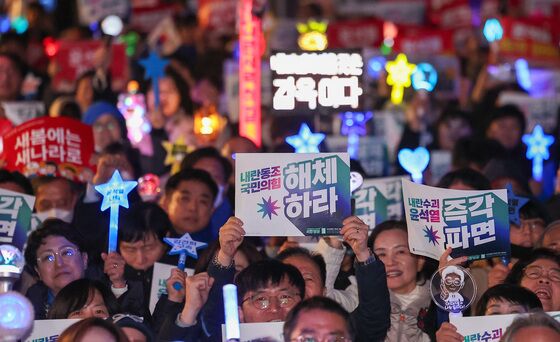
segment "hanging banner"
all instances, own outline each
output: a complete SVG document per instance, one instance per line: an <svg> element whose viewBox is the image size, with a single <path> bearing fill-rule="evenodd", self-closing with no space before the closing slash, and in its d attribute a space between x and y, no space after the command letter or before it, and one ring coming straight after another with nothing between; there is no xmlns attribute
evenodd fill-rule
<svg viewBox="0 0 560 342"><path fill-rule="evenodd" d="M337 21L329 24L327 30L328 46L330 49L347 48L362 48L369 47L371 48L378 47L381 43L383 39L383 22L384 21L372 18L370 19Z"/></svg>
<svg viewBox="0 0 560 342"><path fill-rule="evenodd" d="M8 190L0 189L0 244L12 244L22 251L26 241L28 232L31 230L31 218L35 200L34 196Z"/></svg>
<svg viewBox="0 0 560 342"><path fill-rule="evenodd" d="M361 77L363 73L364 62L361 53L350 50L345 52L330 52L296 53L276 52L271 54L270 61L270 66L272 73L273 110L279 113L295 112L336 111L355 110L359 108L363 92Z"/></svg>
<svg viewBox="0 0 560 342"><path fill-rule="evenodd" d="M56 73L52 81L52 86L56 91L65 92L70 92L74 91L76 80L85 72L95 68L95 57L96 51L100 49L104 43L98 40L91 40L89 41L80 41L76 42L60 41L59 50L50 62L55 64ZM118 92L122 90L128 81L128 63L124 44L113 44L111 50L111 62L109 66L111 74L112 84L112 89Z"/></svg>
<svg viewBox="0 0 560 342"><path fill-rule="evenodd" d="M492 342L496 342L500 341L501 337L516 318L525 315L523 314L505 314L501 315L476 316L470 317L458 317L450 314L450 323L454 325L457 329L457 332L463 336L465 342L473 342L477 341ZM546 313L560 322L560 311L556 311L554 312L548 312Z"/></svg>
<svg viewBox="0 0 560 342"><path fill-rule="evenodd" d="M432 29L421 27L406 27L404 28L399 28L399 33L396 37L393 49L397 52L405 53L408 56L432 56L444 54L453 54L455 51L453 43L453 31L441 29Z"/></svg>
<svg viewBox="0 0 560 342"><path fill-rule="evenodd" d="M0 155L0 160L4 160L6 169L20 172L28 177L32 177L40 175L59 175L74 180L84 182L91 180L94 174L95 165L91 164L91 160L93 152L93 136L91 127L73 119L62 117L53 118L49 117L41 117L27 122L18 126L3 136L4 151Z"/></svg>
<svg viewBox="0 0 560 342"><path fill-rule="evenodd" d="M237 153L236 158L236 186L235 190L236 216L244 222L244 228L248 236L292 236L315 235L339 235L343 220L351 214L350 199L350 176L349 157L347 153L292 153L288 154L266 153Z"/></svg>
<svg viewBox="0 0 560 342"><path fill-rule="evenodd" d="M402 177L389 177L383 178L365 179L360 189L353 193L353 197L355 201L354 208L355 206L354 214L364 221L372 229L378 224L388 220L400 220L403 218L402 199L402 179L410 179L407 177Z"/></svg>
<svg viewBox="0 0 560 342"><path fill-rule="evenodd" d="M410 252L438 260L447 247L453 247L451 257L468 256L469 260L474 260L498 257L507 257L510 253L509 222L507 190L472 191L454 190L432 187L413 183L407 180L403 180L403 198L408 229Z"/></svg>

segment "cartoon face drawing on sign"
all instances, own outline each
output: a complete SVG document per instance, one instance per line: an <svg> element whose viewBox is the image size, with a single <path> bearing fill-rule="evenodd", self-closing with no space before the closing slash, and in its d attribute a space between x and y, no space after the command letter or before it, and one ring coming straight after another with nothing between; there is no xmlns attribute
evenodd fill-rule
<svg viewBox="0 0 560 342"><path fill-rule="evenodd" d="M440 296L445 304L446 310L453 312L460 310L464 307L463 303L464 299L462 295L458 292L464 287L464 283L465 277L464 272L455 266L449 266L444 268L442 272L442 280L440 284L441 290Z"/></svg>

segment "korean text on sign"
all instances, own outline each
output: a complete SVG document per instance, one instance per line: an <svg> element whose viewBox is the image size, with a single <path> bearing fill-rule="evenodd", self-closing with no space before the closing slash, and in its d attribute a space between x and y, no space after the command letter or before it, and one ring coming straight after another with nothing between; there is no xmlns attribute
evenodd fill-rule
<svg viewBox="0 0 560 342"><path fill-rule="evenodd" d="M241 184L241 193L247 193L245 194L260 192L259 191L280 189L281 185L280 172L280 166L275 166L271 167L267 167L259 169L247 171L241 174L239 180Z"/></svg>
<svg viewBox="0 0 560 342"><path fill-rule="evenodd" d="M15 150L18 151L17 154L15 166L25 165L37 160L53 160L62 163L66 162L78 164L83 164L80 148L81 138L78 134L74 134L67 129L61 128L37 128L24 133L16 138Z"/></svg>
<svg viewBox="0 0 560 342"><path fill-rule="evenodd" d="M496 240L494 216L492 208L494 201L492 193L484 195L443 200L443 210L442 214L447 225L444 228L446 246L454 248L468 248L471 246L479 246Z"/></svg>
<svg viewBox="0 0 560 342"><path fill-rule="evenodd" d="M285 209L285 213L288 218L293 218L300 217L307 218L316 213L328 212L332 215L336 210L336 204L339 196L336 193L337 171L337 156L325 158L317 158L312 161L307 161L289 164L283 169L284 177L284 186L291 194L284 198ZM325 185L323 189L310 190L318 184Z"/></svg>
<svg viewBox="0 0 560 342"><path fill-rule="evenodd" d="M415 198L409 198L408 203L410 207L409 213L412 221L438 222L440 222L440 201L437 199L427 200L429 199Z"/></svg>
<svg viewBox="0 0 560 342"><path fill-rule="evenodd" d="M23 203L21 198L17 197L7 196L0 196L0 243L12 243L13 238L15 231L17 223L18 213Z"/></svg>

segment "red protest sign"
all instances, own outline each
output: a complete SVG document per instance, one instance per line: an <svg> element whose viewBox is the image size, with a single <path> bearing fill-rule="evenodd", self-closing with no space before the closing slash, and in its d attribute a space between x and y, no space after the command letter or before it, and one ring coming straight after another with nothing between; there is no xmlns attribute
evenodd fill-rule
<svg viewBox="0 0 560 342"><path fill-rule="evenodd" d="M503 28L503 37L499 42L499 53L503 58L508 59L524 58L534 65L547 66L553 67L560 65L560 51L555 43L554 30L556 23L550 20L541 19L537 20L529 19L515 19L508 17L501 17L499 20Z"/></svg>
<svg viewBox="0 0 560 342"><path fill-rule="evenodd" d="M90 180L93 176L94 166L90 163L94 149L92 128L76 120L62 117L53 118L49 117L41 117L23 123L7 133L2 137L3 147L0 159L4 160L5 168L12 171L18 171L29 177L40 175L59 175L71 179L84 182Z"/></svg>
<svg viewBox="0 0 560 342"><path fill-rule="evenodd" d="M238 0L198 0L198 11L197 15L199 22L199 26L208 30L223 33L231 33L235 28Z"/></svg>
<svg viewBox="0 0 560 342"><path fill-rule="evenodd" d="M383 39L383 21L375 19L365 19L363 20L355 20L339 21L329 24L327 29L328 45L329 48L347 48L378 47L381 43Z"/></svg>
<svg viewBox="0 0 560 342"><path fill-rule="evenodd" d="M60 41L59 49L52 61L55 65L56 73L53 79L52 84L55 90L64 92L73 91L76 79L87 70L94 69L95 65L95 57L96 51L102 47L103 41L90 41L73 42ZM115 91L120 91L126 83L128 78L128 65L124 44L113 44L111 46L110 65L110 69L112 81L112 89Z"/></svg>
<svg viewBox="0 0 560 342"><path fill-rule="evenodd" d="M420 27L404 27L399 29L399 33L395 39L394 50L408 55L421 56L425 55L430 56L444 54L450 54L454 53L453 36L453 32L449 30L437 29L432 29Z"/></svg>

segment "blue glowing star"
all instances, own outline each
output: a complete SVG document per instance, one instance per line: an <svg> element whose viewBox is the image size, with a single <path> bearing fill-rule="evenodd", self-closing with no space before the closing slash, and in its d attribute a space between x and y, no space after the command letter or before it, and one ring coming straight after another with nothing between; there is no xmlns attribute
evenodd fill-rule
<svg viewBox="0 0 560 342"><path fill-rule="evenodd" d="M154 96L155 106L158 107L159 105L159 79L164 76L165 69L169 61L165 59L160 58L157 52L151 51L148 58L142 59L138 62L145 68L145 79L151 79Z"/></svg>
<svg viewBox="0 0 560 342"><path fill-rule="evenodd" d="M428 238L428 242L433 244L434 246L437 244L439 245L438 239L442 238L437 235L438 232L431 227L429 229L426 225L423 231L425 233L424 237Z"/></svg>
<svg viewBox="0 0 560 342"><path fill-rule="evenodd" d="M168 254L173 255L185 253L189 256L196 259L198 259L197 250L203 248L207 246L207 244L203 242L195 241L192 239L189 233L185 233L182 237L178 238L169 238L165 237L164 240L166 243L172 247Z"/></svg>
<svg viewBox="0 0 560 342"><path fill-rule="evenodd" d="M10 18L8 16L4 15L0 15L0 33L5 33L9 31L11 26Z"/></svg>
<svg viewBox="0 0 560 342"><path fill-rule="evenodd" d="M406 148L399 151L398 156L398 160L401 166L408 172L412 175L413 180L417 183L421 183L423 178L422 174L427 167L429 163L430 159L430 155L427 149L423 147L418 147L413 151L410 149Z"/></svg>
<svg viewBox="0 0 560 342"><path fill-rule="evenodd" d="M437 83L438 77L436 69L432 65L428 63L419 63L411 77L412 85L415 90L425 90L429 92L433 91Z"/></svg>
<svg viewBox="0 0 560 342"><path fill-rule="evenodd" d="M369 76L375 79L379 78L379 77L381 73L385 68L386 60L383 56L376 56L376 57L369 58L367 71Z"/></svg>
<svg viewBox="0 0 560 342"><path fill-rule="evenodd" d="M486 20L485 25L484 23L483 33L488 42L493 42L502 39L504 31L498 19L494 18L489 18L491 19Z"/></svg>
<svg viewBox="0 0 560 342"><path fill-rule="evenodd" d="M526 157L533 160L533 177L537 182L542 180L543 165L543 161L549 159L549 148L554 142L554 136L544 134L542 127L540 125L536 125L533 130L532 134L525 134L522 139L528 148L526 153Z"/></svg>
<svg viewBox="0 0 560 342"><path fill-rule="evenodd" d="M277 201L272 201L270 195L267 201L265 198L262 198L263 203L257 203L260 208L257 212L263 213L262 214L262 218L265 218L265 216L268 216L270 220L272 219L272 215L274 215L278 216L276 210L280 208L276 206Z"/></svg>
<svg viewBox="0 0 560 342"><path fill-rule="evenodd" d="M506 187L507 191L508 201L508 206L509 218L510 222L517 224L515 225L520 225L520 221L519 212L520 208L524 206L529 200L528 198L517 196L514 194L511 183L508 183Z"/></svg>
<svg viewBox="0 0 560 342"><path fill-rule="evenodd" d="M528 63L525 59L519 59L515 61L515 66L516 78L520 87L522 87L524 90L529 91L532 85L530 76L530 72L529 68Z"/></svg>
<svg viewBox="0 0 560 342"><path fill-rule="evenodd" d="M115 170L111 178L108 183L95 186L95 189L102 194L103 198L101 206L101 211L104 211L110 207L109 241L109 253L117 251L118 222L119 208L122 205L125 209L129 207L128 198L128 194L136 187L137 183L136 181L123 181L121 176L118 170Z"/></svg>
<svg viewBox="0 0 560 342"><path fill-rule="evenodd" d="M321 133L312 133L310 129L307 124L303 123L300 128L298 135L290 136L286 137L286 142L294 148L296 153L318 153L319 149L318 147L325 138L325 134Z"/></svg>

